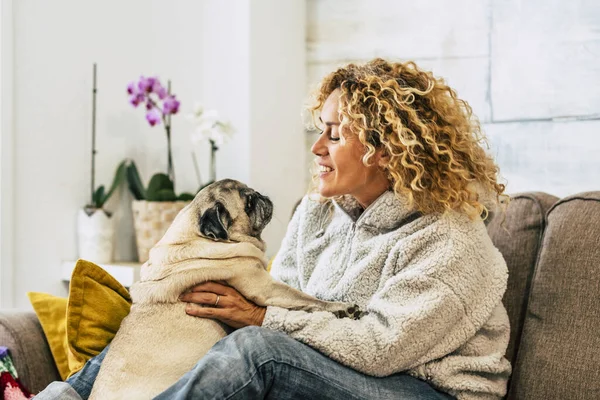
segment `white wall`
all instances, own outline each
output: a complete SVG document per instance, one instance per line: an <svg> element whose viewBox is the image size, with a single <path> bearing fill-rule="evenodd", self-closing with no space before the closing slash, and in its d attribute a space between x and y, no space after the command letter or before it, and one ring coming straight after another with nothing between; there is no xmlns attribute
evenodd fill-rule
<svg viewBox="0 0 600 400"><path fill-rule="evenodd" d="M14 57L13 34L13 0L5 0L0 3L0 188L6 188L0 194L0 306L11 305L13 296L14 283L13 274L13 202L14 198L12 189L13 185L13 61Z"/></svg>
<svg viewBox="0 0 600 400"><path fill-rule="evenodd" d="M288 1L274 0L260 1L250 0L252 5L251 12L250 48L251 52L250 73L250 120L251 142L250 179L251 185L268 194L276 207L274 216L263 235L268 244L267 254L275 254L289 222L293 206L305 192L305 169L304 134L301 116L302 107L305 97L306 58L305 53L305 43L306 5L304 1Z"/></svg>
<svg viewBox="0 0 600 400"><path fill-rule="evenodd" d="M432 70L435 75L444 77L457 91L459 96L469 102L483 123L510 193L538 190L561 196L588 190L600 190L596 172L600 169L600 134L600 30L600 3L591 1L522 0L432 0L420 2L405 0L307 0L307 15L308 83L313 84L337 66L352 61L366 61L378 56L394 60L413 60L421 67ZM307 153L314 138L310 134L307 138Z"/></svg>
<svg viewBox="0 0 600 400"><path fill-rule="evenodd" d="M199 101L230 119L238 130L234 140L218 153L218 178L233 177L255 186L275 200L277 208L274 226L265 234L271 254L278 248L294 200L302 195L304 153L298 105L304 89L304 16L300 13L300 23L296 23L296 13L305 9L304 1L240 0L225 3L215 0L174 2L138 0L132 1L20 0L14 3L14 146L13 159L14 223L13 304L18 307L28 306L25 291L42 291L62 295L66 294L66 287L60 280L61 261L76 258L75 215L88 199L90 172L92 63L98 62L97 159L97 183L110 183L115 166L126 157L134 158L144 179L166 168L166 139L162 127L150 128L145 121L143 111L129 106L125 90L126 84L144 74L172 80L173 91L182 102L182 114L191 110L194 101ZM183 115L173 117L173 151L178 190L194 191L198 185L193 169L188 125ZM119 229L116 259L129 260L135 257L129 194L123 189L119 198L110 202L108 208L115 211ZM261 41L278 35L275 45L287 55L289 62L303 65L282 75L275 53L269 54ZM208 176L207 146L198 150L205 180ZM281 182L280 168L286 168L286 161L293 165L287 176L301 183ZM280 14L283 22L279 25L265 26L272 12ZM280 89L287 82L292 82L290 97ZM250 84L255 77L263 80L260 88ZM277 148L272 147L267 137L275 137ZM274 103L271 95L287 96ZM265 67L272 77L263 76ZM268 108L273 118L266 118Z"/></svg>
<svg viewBox="0 0 600 400"><path fill-rule="evenodd" d="M214 0L206 2L204 52L206 60L219 60L219 62L204 62L205 74L204 88L207 100L220 110L226 110L235 120L235 125L247 134L237 137L236 141L219 153L218 173L222 177L234 177L269 196L275 205L274 217L263 233L263 238L267 243L267 256L275 255L287 227L293 205L305 192L305 170L304 133L300 116L305 95L306 59L305 41L306 5L304 0L241 0L232 8L232 3Z"/></svg>
<svg viewBox="0 0 600 400"><path fill-rule="evenodd" d="M250 175L248 165L250 161L250 154L248 150L250 146L249 126L250 122L249 107L249 76L250 55L249 42L250 20L250 0L238 0L233 2L224 2L216 0L204 1L204 12L199 22L204 28L205 35L198 44L204 55L202 89L205 94L205 103L208 108L216 109L230 120L237 130L233 141L217 152L217 178L229 177L249 183ZM207 161L209 156L208 146L203 154ZM208 169L203 175L204 180L208 178Z"/></svg>

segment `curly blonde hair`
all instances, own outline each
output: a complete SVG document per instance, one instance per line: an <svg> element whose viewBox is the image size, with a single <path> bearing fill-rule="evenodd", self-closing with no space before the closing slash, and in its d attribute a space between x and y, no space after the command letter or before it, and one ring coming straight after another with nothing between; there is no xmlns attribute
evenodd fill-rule
<svg viewBox="0 0 600 400"><path fill-rule="evenodd" d="M478 121L467 102L458 98L455 91L446 84L443 79L434 77L432 73L419 69L414 62L398 63L375 59L363 65L349 64L327 75L320 84L315 95L315 103L309 108L314 121L329 95L336 89L340 90L339 112L341 120L340 131L344 134L350 132L357 135L367 149L362 163L368 164L378 148L383 148L388 161L383 164L396 194L404 197L418 210L425 213L442 212L449 210L461 211L471 216L487 217L488 207L481 197L482 193L492 196L495 203L500 203L506 185L498 183L498 167L481 145L486 143Z"/></svg>

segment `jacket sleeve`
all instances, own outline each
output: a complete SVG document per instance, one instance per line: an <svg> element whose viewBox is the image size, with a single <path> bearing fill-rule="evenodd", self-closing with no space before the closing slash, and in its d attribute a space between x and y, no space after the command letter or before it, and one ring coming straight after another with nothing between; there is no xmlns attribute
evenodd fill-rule
<svg viewBox="0 0 600 400"><path fill-rule="evenodd" d="M497 304L503 291L501 282L491 280L482 269L497 267L477 257L460 257L461 252L454 246L444 246L454 256L438 252L422 251L418 259L411 259L409 264L400 267L395 275L388 279L366 305L367 314L358 320L338 319L329 312L310 313L302 311L294 311L272 306L268 307L262 327L285 332L294 338L312 347L344 365L369 375L380 377L403 371L442 357L454 351L475 334L478 329L469 317L463 298L470 298L469 304L481 304L472 311L480 314L486 312L492 302ZM440 271L460 271L466 279L452 275L465 284L457 290L440 279Z"/></svg>
<svg viewBox="0 0 600 400"><path fill-rule="evenodd" d="M272 264L271 270L271 274L275 279L295 288L301 290L297 265L298 237L301 216L306 205L307 198L305 197L297 208L289 224L280 248Z"/></svg>

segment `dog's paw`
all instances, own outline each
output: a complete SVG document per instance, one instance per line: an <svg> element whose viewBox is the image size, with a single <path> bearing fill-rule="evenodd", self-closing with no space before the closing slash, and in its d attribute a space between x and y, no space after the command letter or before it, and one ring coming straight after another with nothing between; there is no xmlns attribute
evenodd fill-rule
<svg viewBox="0 0 600 400"><path fill-rule="evenodd" d="M355 320L359 319L364 315L366 315L366 313L360 310L359 306L357 305L354 305L350 306L345 309L338 310L333 312L336 317L339 318L349 318Z"/></svg>

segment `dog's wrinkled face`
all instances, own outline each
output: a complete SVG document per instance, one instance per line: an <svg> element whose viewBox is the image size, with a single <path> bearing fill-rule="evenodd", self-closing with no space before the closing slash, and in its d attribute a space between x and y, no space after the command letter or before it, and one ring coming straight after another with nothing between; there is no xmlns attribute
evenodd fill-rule
<svg viewBox="0 0 600 400"><path fill-rule="evenodd" d="M273 211L273 205L269 198L252 189L240 182L229 179L214 182L199 192L190 207L198 217L197 223L198 233L202 236L216 240L247 241L250 237L262 242L260 235L265 227L270 222Z"/></svg>

